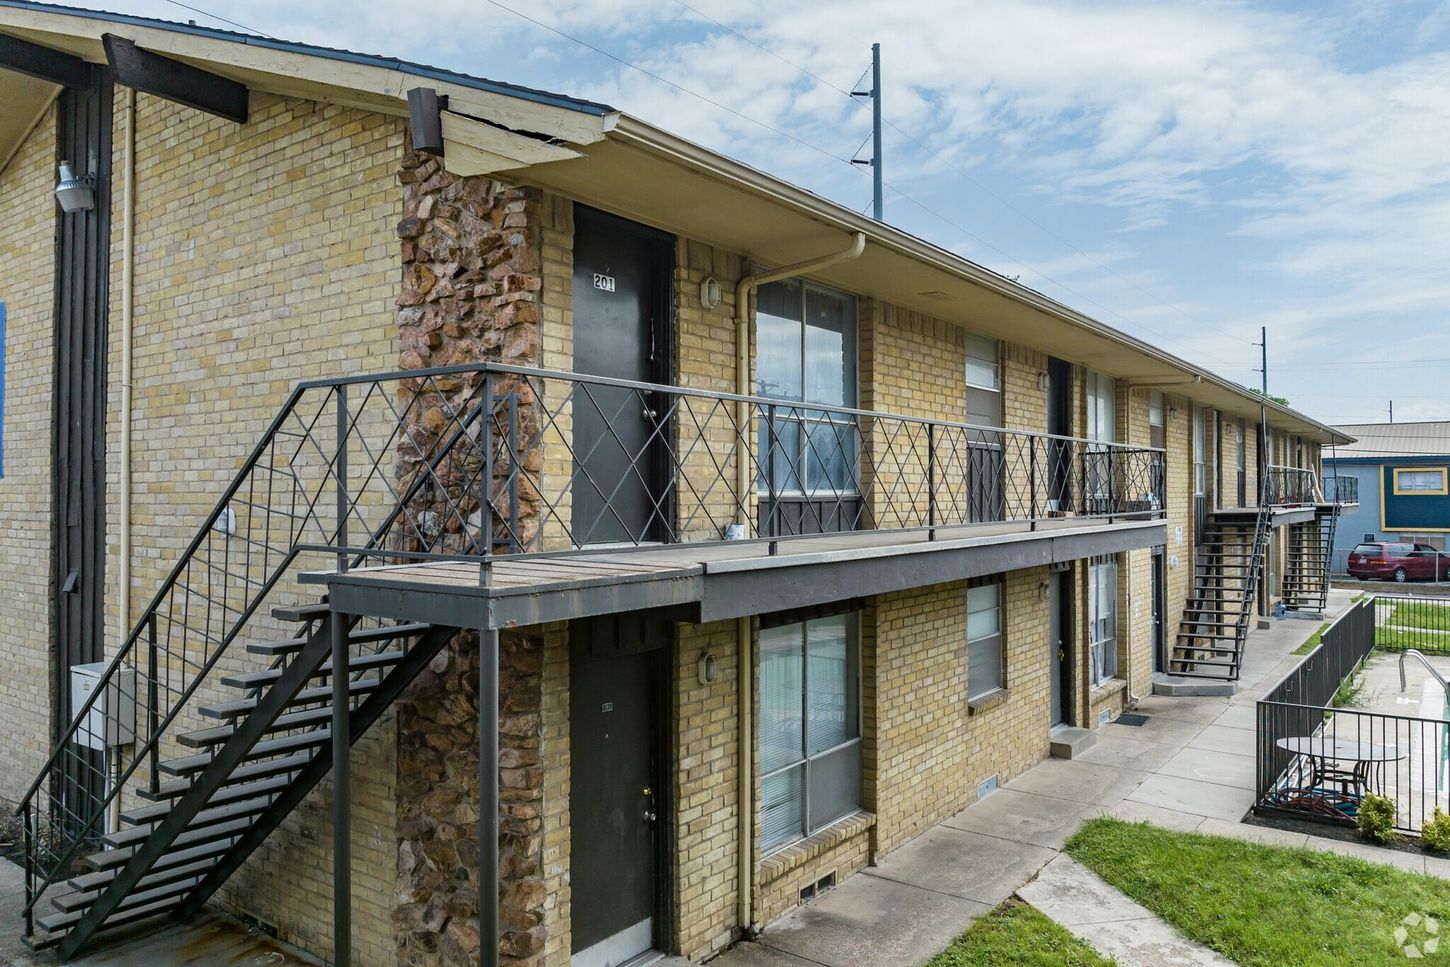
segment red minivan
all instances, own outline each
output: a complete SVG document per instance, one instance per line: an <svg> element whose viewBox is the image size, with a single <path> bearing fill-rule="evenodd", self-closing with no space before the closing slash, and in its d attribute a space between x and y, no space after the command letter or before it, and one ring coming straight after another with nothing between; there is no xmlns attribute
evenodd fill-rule
<svg viewBox="0 0 1450 967"><path fill-rule="evenodd" d="M1428 544L1391 542L1369 542L1358 544L1349 555L1347 569L1350 576L1363 579L1374 578L1403 582L1410 579L1437 580L1450 579L1450 554L1441 553Z"/></svg>

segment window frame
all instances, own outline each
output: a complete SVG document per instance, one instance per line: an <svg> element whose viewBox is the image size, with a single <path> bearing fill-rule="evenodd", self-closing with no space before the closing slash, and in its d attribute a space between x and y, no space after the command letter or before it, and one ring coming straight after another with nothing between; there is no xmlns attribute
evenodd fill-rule
<svg viewBox="0 0 1450 967"><path fill-rule="evenodd" d="M779 402L789 415L777 416L768 433L768 442L757 456L760 466L756 475L757 494L773 493L777 497L807 497L823 494L858 494L860 490L860 448L859 424L854 416L830 413L822 407L858 408L860 397L859 300L854 293L804 279L784 279L761 286L797 286L799 291L798 320L760 312L760 295L757 291L754 321L755 345L760 346L761 316L797 323L799 330L799 398L768 393L759 384L759 360L755 362L754 388L756 397ZM843 366L849 366L850 378L841 380L849 398L840 404L808 403L811 394L807 345L810 327L807 320L808 299L812 290L844 299L848 304L843 324ZM838 487L828 481L819 487L812 478L813 451L810 445L811 429L829 425L839 441L843 431L854 438L848 460L848 479L845 487ZM793 486L774 486L765 479L769 458L778 447L776 441L784 440L789 423L798 426L792 472ZM769 413L763 406L757 418L766 426Z"/></svg>
<svg viewBox="0 0 1450 967"><path fill-rule="evenodd" d="M1117 555L1104 555L1091 558L1088 564L1088 589L1087 593L1089 680L1091 687L1098 687L1118 679L1118 645L1121 632L1119 599L1121 588L1121 570ZM1110 568L1112 576L1110 592L1105 597L1104 574ZM1110 616L1102 614L1098 609L1106 602L1111 612ZM1100 626L1106 628L1111 623L1111 633L1099 635ZM1111 663L1111 674L1102 674L1099 670L1107 670L1109 658Z"/></svg>
<svg viewBox="0 0 1450 967"><path fill-rule="evenodd" d="M964 601L964 636L966 644L967 674L966 696L969 705L997 692L1006 690L1007 686L1005 609L1006 603L1005 575L997 574L969 580ZM972 591L990 587L996 589L996 601L995 610L997 614L996 631L973 640L970 628ZM974 685L971 670L973 648L987 642L994 642L996 653L997 679L989 688L977 689Z"/></svg>
<svg viewBox="0 0 1450 967"><path fill-rule="evenodd" d="M1450 468L1444 467L1394 467L1393 472L1393 496L1441 496L1450 495L1450 487L1447 487L1447 472ZM1439 484L1431 488L1408 487L1401 483L1401 474L1410 475L1422 474L1439 476Z"/></svg>
<svg viewBox="0 0 1450 967"><path fill-rule="evenodd" d="M861 613L858 609L828 614L818 614L760 629L762 638L766 632L778 633L783 629L799 629L802 666L800 691L802 728L800 757L766 771L761 767L758 780L759 790L756 811L756 848L763 857L795 845L864 807L864 723L862 670ZM809 627L814 622L831 621L845 617L848 659L854 668L854 690L846 690L853 704L854 736L813 753L810 752L810 726ZM852 747L858 748L855 805L816 823L811 822L811 766ZM798 824L795 831L780 839L768 842L764 839L765 787L770 780L796 770L800 773ZM757 715L755 733L757 767L763 766L764 750L761 734L762 715ZM764 668L762 663L759 695L765 695ZM757 648L757 654L763 654L763 648Z"/></svg>
<svg viewBox="0 0 1450 967"><path fill-rule="evenodd" d="M1002 340L967 332L964 342L964 403L966 422L972 425L998 429L1003 428L1005 417L1005 396L1003 384ZM995 399L995 420L983 423L973 420L971 398L973 393L990 393ZM987 357L971 352L974 344L983 349L990 345L992 353L990 363L993 373L993 381L991 386L972 380L972 360L982 363L988 362Z"/></svg>
<svg viewBox="0 0 1450 967"><path fill-rule="evenodd" d="M1167 429L1166 414L1167 404L1164 394L1160 391L1150 391L1148 405L1148 415L1150 446L1160 449L1166 449L1166 433Z"/></svg>
<svg viewBox="0 0 1450 967"><path fill-rule="evenodd" d="M1208 472L1207 449L1207 409L1195 405L1192 416L1191 441L1194 497L1203 497L1207 495Z"/></svg>

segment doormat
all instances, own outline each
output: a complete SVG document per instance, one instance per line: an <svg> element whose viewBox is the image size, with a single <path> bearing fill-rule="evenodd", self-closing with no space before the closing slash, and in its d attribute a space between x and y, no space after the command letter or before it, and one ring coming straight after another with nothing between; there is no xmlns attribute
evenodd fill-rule
<svg viewBox="0 0 1450 967"><path fill-rule="evenodd" d="M1149 715L1138 713L1123 713L1113 720L1115 724L1138 727L1145 725L1150 719Z"/></svg>

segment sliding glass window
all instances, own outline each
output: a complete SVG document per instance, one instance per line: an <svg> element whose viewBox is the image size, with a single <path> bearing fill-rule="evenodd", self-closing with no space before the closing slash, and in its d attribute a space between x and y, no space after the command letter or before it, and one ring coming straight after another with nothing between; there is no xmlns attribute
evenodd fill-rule
<svg viewBox="0 0 1450 967"><path fill-rule="evenodd" d="M800 280L787 280L760 287L757 294L756 395L780 401L769 428L762 422L759 451L758 487L780 493L854 492L858 489L856 419L811 408L811 404L852 408L856 406L856 302L852 295Z"/></svg>
<svg viewBox="0 0 1450 967"><path fill-rule="evenodd" d="M758 730L761 782L759 834L761 850L769 852L804 837L861 808L861 747L858 621L855 613L813 619L760 631L760 693Z"/></svg>

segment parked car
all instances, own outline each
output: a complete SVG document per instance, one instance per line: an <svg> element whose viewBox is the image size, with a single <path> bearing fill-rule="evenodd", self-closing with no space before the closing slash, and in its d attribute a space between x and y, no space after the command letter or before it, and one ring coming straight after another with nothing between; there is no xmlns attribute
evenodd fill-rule
<svg viewBox="0 0 1450 967"><path fill-rule="evenodd" d="M1427 544L1395 542L1367 542L1358 544L1349 555L1347 569L1350 576L1365 579L1373 578L1403 582L1409 580L1450 580L1450 555Z"/></svg>

